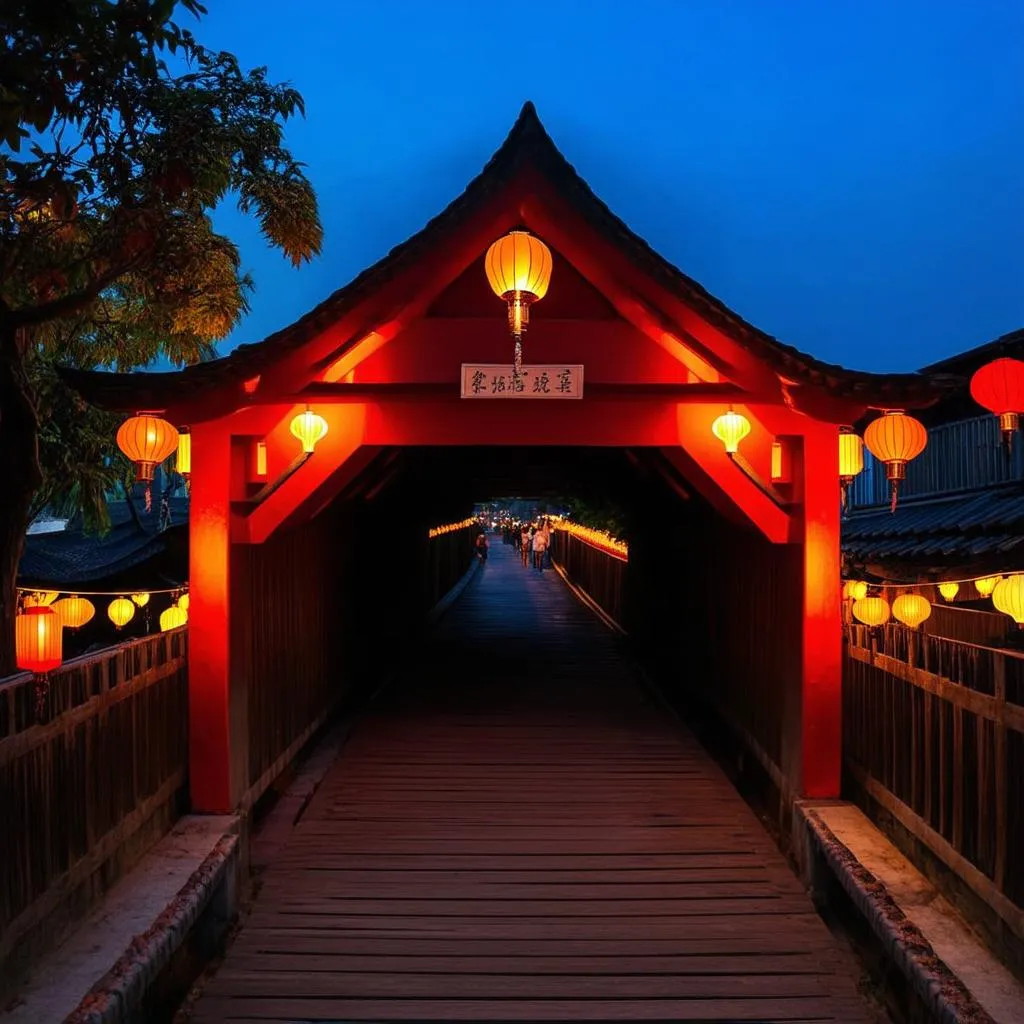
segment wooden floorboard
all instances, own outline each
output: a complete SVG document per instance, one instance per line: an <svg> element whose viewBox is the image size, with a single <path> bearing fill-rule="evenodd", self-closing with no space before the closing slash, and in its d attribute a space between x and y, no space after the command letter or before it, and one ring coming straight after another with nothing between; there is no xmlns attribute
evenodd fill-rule
<svg viewBox="0 0 1024 1024"><path fill-rule="evenodd" d="M662 711L635 677L615 638L550 574L535 574L497 544L489 563L427 640L415 667L385 692L361 722L265 879L254 909L195 1008L195 1021L859 1021L869 1019L834 941L768 835L701 746Z"/></svg>

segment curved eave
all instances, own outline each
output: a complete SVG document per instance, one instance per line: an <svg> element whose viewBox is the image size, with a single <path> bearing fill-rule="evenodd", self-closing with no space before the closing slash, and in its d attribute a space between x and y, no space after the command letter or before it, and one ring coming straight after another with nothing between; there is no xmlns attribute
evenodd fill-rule
<svg viewBox="0 0 1024 1024"><path fill-rule="evenodd" d="M293 324L257 343L240 346L226 357L173 372L120 374L73 370L61 371L65 380L87 400L103 408L128 412L142 409L186 411L206 403L217 404L222 415L245 405L244 382L271 369L277 359L305 344L403 270L443 244L446 236L527 167L537 170L574 209L653 280L768 365L783 381L866 407L927 407L963 386L962 378L943 373L879 374L856 371L823 362L755 328L659 254L635 233L602 202L556 147L540 121L532 103L526 103L504 143L468 187L422 229Z"/></svg>

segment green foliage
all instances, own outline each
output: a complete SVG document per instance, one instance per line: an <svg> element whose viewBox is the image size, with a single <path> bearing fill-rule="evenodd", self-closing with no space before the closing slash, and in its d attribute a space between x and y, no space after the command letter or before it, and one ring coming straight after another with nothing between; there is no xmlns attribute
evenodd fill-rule
<svg viewBox="0 0 1024 1024"><path fill-rule="evenodd" d="M241 272L237 247L213 229L210 212L229 198L256 218L268 243L297 265L320 252L322 233L313 186L284 144L284 124L304 108L294 88L269 82L264 68L244 72L231 54L208 51L171 18L177 9L196 18L206 12L197 0L0 0L0 27L4 49L0 77L0 359L23 363L42 419L39 441L45 483L33 503L85 507L102 526L102 495L116 474L111 461L113 434L108 417L88 409L61 388L53 366L141 368L162 357L179 366L206 358L246 311L252 281Z"/></svg>

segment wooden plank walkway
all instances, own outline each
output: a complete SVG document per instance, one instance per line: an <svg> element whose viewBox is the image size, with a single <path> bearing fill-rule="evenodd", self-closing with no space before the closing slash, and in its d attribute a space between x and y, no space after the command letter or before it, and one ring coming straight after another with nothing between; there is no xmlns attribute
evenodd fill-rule
<svg viewBox="0 0 1024 1024"><path fill-rule="evenodd" d="M437 628L419 663L363 719L266 878L253 912L196 1006L196 1021L856 1021L868 1018L832 938L766 832L703 749L660 710L637 682L611 634L574 599L555 574L524 569L512 551L496 543L488 564Z"/></svg>

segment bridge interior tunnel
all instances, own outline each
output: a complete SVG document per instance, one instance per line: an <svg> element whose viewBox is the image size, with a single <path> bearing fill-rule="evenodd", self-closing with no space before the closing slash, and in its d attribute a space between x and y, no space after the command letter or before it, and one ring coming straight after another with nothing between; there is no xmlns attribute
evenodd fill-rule
<svg viewBox="0 0 1024 1024"><path fill-rule="evenodd" d="M430 527L467 518L476 502L512 496L543 499L570 498L620 509L629 545L620 616L632 652L669 694L687 706L710 710L785 775L799 777L802 557L800 545L771 543L750 524L713 506L661 448L453 446L388 448L375 452L360 472L310 520L279 531L261 545L239 545L233 571L233 644L236 660L247 677L266 676L249 687L249 779L271 768L274 752L324 705L368 690L388 674L396 658L413 650L428 610L459 577L470 559L468 534L443 545L427 540ZM260 616L271 603L291 611ZM266 738L267 719L283 733ZM274 686L274 678L289 677L290 687Z"/></svg>

